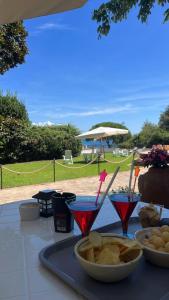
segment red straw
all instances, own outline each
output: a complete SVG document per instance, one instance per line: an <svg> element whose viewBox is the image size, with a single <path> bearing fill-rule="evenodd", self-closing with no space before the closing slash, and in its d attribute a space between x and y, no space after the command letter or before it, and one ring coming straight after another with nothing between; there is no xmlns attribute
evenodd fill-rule
<svg viewBox="0 0 169 300"><path fill-rule="evenodd" d="M103 204L104 200L106 197L115 179L120 168L120 166L118 166L115 171L108 185L106 190L102 196L100 203L100 209Z"/></svg>
<svg viewBox="0 0 169 300"><path fill-rule="evenodd" d="M106 171L107 170L103 170L100 174L100 178L99 179L100 183L99 188L98 190L96 199L95 203L96 207L98 203L98 200L100 193L102 185L105 180L106 176L108 175Z"/></svg>

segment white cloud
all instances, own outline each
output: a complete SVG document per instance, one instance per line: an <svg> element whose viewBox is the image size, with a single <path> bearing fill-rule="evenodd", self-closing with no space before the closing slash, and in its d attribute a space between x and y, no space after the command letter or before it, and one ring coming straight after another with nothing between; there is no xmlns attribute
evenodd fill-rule
<svg viewBox="0 0 169 300"><path fill-rule="evenodd" d="M34 123L36 122L32 123L32 125L39 126L49 126L56 125L54 123L50 121L45 121L47 122L40 122Z"/></svg>
<svg viewBox="0 0 169 300"><path fill-rule="evenodd" d="M113 114L119 112L117 113L126 112L132 112L136 110L136 108L130 107L132 106L128 104L126 105L116 107L100 108L96 110L97 109L92 109L87 111L79 112L66 112L62 114L55 114L55 117L60 118L70 117L75 116L84 117L91 116L102 115L106 115Z"/></svg>
<svg viewBox="0 0 169 300"><path fill-rule="evenodd" d="M55 23L49 22L51 23L45 23L38 26L33 31L29 33L29 35L35 37L42 33L42 32L51 31L72 31L76 30L76 29L68 24L56 22Z"/></svg>
<svg viewBox="0 0 169 300"><path fill-rule="evenodd" d="M118 102L139 101L164 101L164 103L167 99L169 103L169 92L157 92L149 93L143 92L145 93L141 93L133 95L130 96L130 95L122 97L120 97L116 99Z"/></svg>
<svg viewBox="0 0 169 300"><path fill-rule="evenodd" d="M62 23L58 23L54 22L56 23L45 23L37 27L36 29L40 31L51 30L56 30L65 31L74 30L74 28L67 24Z"/></svg>

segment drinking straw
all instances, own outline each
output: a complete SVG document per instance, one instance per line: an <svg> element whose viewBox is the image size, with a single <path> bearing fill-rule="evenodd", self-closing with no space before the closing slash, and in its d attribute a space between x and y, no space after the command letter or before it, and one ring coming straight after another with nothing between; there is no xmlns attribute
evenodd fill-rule
<svg viewBox="0 0 169 300"><path fill-rule="evenodd" d="M130 202L131 196L131 190L132 178L134 167L134 159L136 152L135 150L133 153L133 157L130 170L129 184L128 193L128 199Z"/></svg>
<svg viewBox="0 0 169 300"><path fill-rule="evenodd" d="M137 179L139 174L140 170L139 166L136 166L135 169L134 177L135 176L132 192L132 198L133 200L134 192L135 188Z"/></svg>
<svg viewBox="0 0 169 300"><path fill-rule="evenodd" d="M108 175L106 171L107 170L103 170L100 174L100 179L99 177L100 183L99 188L97 194L95 203L96 207L98 203L98 200L100 193L102 185L105 180L106 176Z"/></svg>
<svg viewBox="0 0 169 300"><path fill-rule="evenodd" d="M107 195L107 194L109 191L109 190L113 183L115 179L120 168L120 166L118 166L115 171L108 185L106 190L103 195L100 202L100 209L103 204L104 200Z"/></svg>
<svg viewBox="0 0 169 300"><path fill-rule="evenodd" d="M130 173L129 182L128 195L128 199L130 202L131 194L131 190L132 178L134 167L134 159L131 164Z"/></svg>
<svg viewBox="0 0 169 300"><path fill-rule="evenodd" d="M139 166L136 166L135 169L134 177L135 176L133 187L133 193L134 193L136 182L137 179L139 174L140 170Z"/></svg>

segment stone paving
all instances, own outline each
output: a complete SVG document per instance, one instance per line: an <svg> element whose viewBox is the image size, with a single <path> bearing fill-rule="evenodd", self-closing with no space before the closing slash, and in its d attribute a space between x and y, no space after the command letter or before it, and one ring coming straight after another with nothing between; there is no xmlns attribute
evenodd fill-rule
<svg viewBox="0 0 169 300"><path fill-rule="evenodd" d="M59 181L54 183L46 183L35 185L33 185L18 187L4 189L0 191L0 204L8 203L26 199L29 199L35 194L39 191L45 189L57 189L61 190L65 192L70 192L74 193L78 195L96 195L96 194L98 187L98 176L96 177L88 177L77 179ZM124 171L126 172L121 172L118 174L112 187L114 188L118 188L120 186L124 186L128 185L129 175L129 171ZM102 189L102 191L104 191L112 175L108 175ZM141 173L143 173L146 171L142 168Z"/></svg>

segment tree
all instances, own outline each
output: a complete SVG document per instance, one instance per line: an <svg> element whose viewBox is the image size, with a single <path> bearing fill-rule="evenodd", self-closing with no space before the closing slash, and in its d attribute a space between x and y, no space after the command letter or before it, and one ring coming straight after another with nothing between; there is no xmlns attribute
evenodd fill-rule
<svg viewBox="0 0 169 300"><path fill-rule="evenodd" d="M131 149L135 147L139 147L140 145L139 134L135 134L133 135L127 140L120 144L122 145L119 145L123 148Z"/></svg>
<svg viewBox="0 0 169 300"><path fill-rule="evenodd" d="M100 122L102 123L98 123L92 126L90 130L100 127L109 127L114 128L127 129L127 128L124 124L112 122Z"/></svg>
<svg viewBox="0 0 169 300"><path fill-rule="evenodd" d="M4 119L9 117L12 118L19 120L21 120L28 123L29 121L28 114L25 105L18 99L16 95L11 95L13 94L8 93L5 95L4 96L1 92L0 94L0 116L4 118Z"/></svg>
<svg viewBox="0 0 169 300"><path fill-rule="evenodd" d="M73 157L79 155L82 146L80 141L74 137L80 133L80 131L76 127L70 124L67 125L63 125L57 126L56 125L50 126L46 126L42 128L43 132L43 138L45 139L45 143L47 147L47 149L48 157L53 158L62 158L66 149L67 151L68 149L72 150Z"/></svg>
<svg viewBox="0 0 169 300"><path fill-rule="evenodd" d="M0 74L2 75L11 68L13 68L20 64L24 63L26 54L28 53L28 49L26 43L26 41L27 33L23 24L23 22L18 22L10 24L0 25Z"/></svg>
<svg viewBox="0 0 169 300"><path fill-rule="evenodd" d="M145 122L141 131L138 135L137 138L137 146L135 143L135 146L142 147L147 147L149 148L157 144L168 144L169 138L169 133L165 130L161 129L158 125L155 125L149 122Z"/></svg>
<svg viewBox="0 0 169 300"><path fill-rule="evenodd" d="M115 23L120 22L125 19L127 19L129 13L133 8L137 7L139 10L138 14L138 18L142 23L146 22L149 16L150 15L155 4L160 6L161 7L165 7L168 3L168 1L164 0L158 0L160 1L152 0L110 0L102 4L98 9L94 10L93 15L93 20L95 20L101 25L99 25L97 30L100 38L103 34L104 35L106 36L109 32L111 27L111 23ZM167 8L164 12L164 22L165 22L169 20L169 8Z"/></svg>
<svg viewBox="0 0 169 300"><path fill-rule="evenodd" d="M169 105L164 112L160 115L159 126L161 128L165 130L169 130Z"/></svg>

